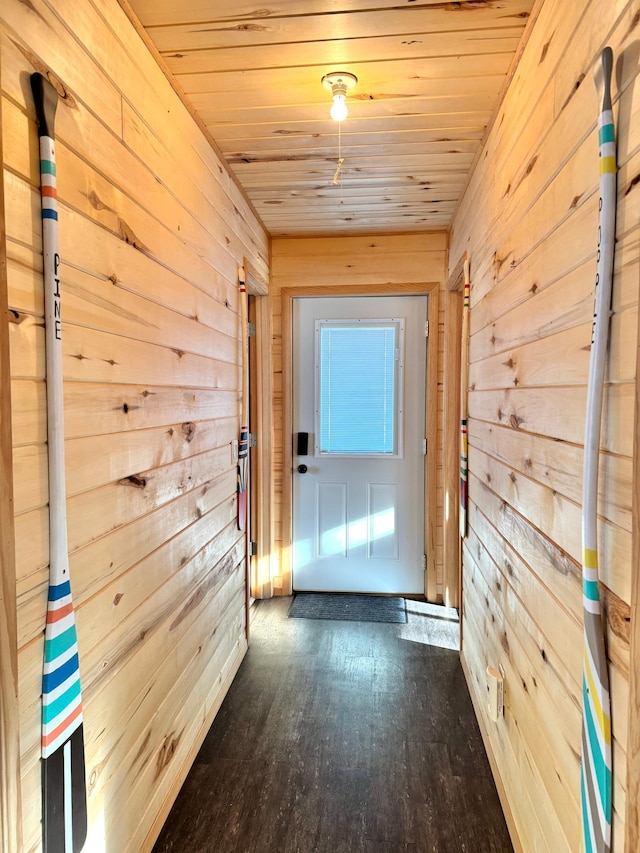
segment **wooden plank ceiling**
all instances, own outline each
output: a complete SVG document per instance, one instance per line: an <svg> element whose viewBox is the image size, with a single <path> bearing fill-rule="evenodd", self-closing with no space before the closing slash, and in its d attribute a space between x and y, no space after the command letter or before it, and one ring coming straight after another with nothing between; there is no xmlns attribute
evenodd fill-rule
<svg viewBox="0 0 640 853"><path fill-rule="evenodd" d="M433 0L277 0L268 8L257 8L254 0L129 0L133 11L162 56L190 106L204 123L272 236L341 233L407 232L447 228L512 66L535 0L461 0L452 3ZM322 76L333 71L348 71L359 79L347 100L350 115L340 126L330 118L331 95L321 84ZM339 179L334 183L339 152L344 159Z"/></svg>

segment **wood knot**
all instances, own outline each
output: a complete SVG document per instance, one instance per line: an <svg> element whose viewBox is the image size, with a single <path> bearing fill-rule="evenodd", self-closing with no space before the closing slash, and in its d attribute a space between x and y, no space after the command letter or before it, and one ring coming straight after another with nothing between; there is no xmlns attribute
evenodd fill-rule
<svg viewBox="0 0 640 853"><path fill-rule="evenodd" d="M522 423L524 423L524 418L519 416L515 414L511 414L509 420L510 426L514 429L519 429Z"/></svg>
<svg viewBox="0 0 640 853"><path fill-rule="evenodd" d="M640 174L636 174L633 178L629 183L626 190L624 195L627 196L640 181Z"/></svg>
<svg viewBox="0 0 640 853"><path fill-rule="evenodd" d="M185 353L184 351L176 348L172 348L172 351L177 355L180 360L184 357Z"/></svg>
<svg viewBox="0 0 640 853"><path fill-rule="evenodd" d="M118 593L114 598L113 602L114 606L117 606L123 598L123 594L122 593Z"/></svg>
<svg viewBox="0 0 640 853"><path fill-rule="evenodd" d="M502 647L508 656L510 655L510 649L507 634L506 632L503 632L500 642Z"/></svg>
<svg viewBox="0 0 640 853"><path fill-rule="evenodd" d="M529 290L529 292L535 295L538 289L538 287L537 283L534 282Z"/></svg>
<svg viewBox="0 0 640 853"><path fill-rule="evenodd" d="M126 243L141 251L146 251L145 245L139 240L134 232L125 220L120 217L118 221L119 225L120 235Z"/></svg>
<svg viewBox="0 0 640 853"><path fill-rule="evenodd" d="M93 189L87 193L87 198L90 204L94 209L99 211L104 210L111 210L111 208L108 208L102 201L98 195Z"/></svg>
<svg viewBox="0 0 640 853"><path fill-rule="evenodd" d="M18 325L22 323L26 317L26 315L22 314L18 311L14 309L9 309L9 319L8 317L10 323Z"/></svg>
<svg viewBox="0 0 640 853"><path fill-rule="evenodd" d="M549 40L549 41L545 43L542 49L539 61L539 65L543 63L547 55L550 45L551 40Z"/></svg>
<svg viewBox="0 0 640 853"><path fill-rule="evenodd" d="M195 435L196 431L196 424L192 422L186 422L182 424L182 430L184 438L189 444L192 441Z"/></svg>
<svg viewBox="0 0 640 853"><path fill-rule="evenodd" d="M144 489L146 487L148 480L140 475L136 474L123 478L118 481L118 485L131 486L138 488Z"/></svg>

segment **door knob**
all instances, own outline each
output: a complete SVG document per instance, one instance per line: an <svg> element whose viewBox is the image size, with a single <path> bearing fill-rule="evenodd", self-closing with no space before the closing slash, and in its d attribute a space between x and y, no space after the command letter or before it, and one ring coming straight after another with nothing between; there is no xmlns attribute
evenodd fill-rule
<svg viewBox="0 0 640 853"><path fill-rule="evenodd" d="M307 465L303 464L300 464L297 469L298 473L302 474L307 473L308 469Z"/></svg>

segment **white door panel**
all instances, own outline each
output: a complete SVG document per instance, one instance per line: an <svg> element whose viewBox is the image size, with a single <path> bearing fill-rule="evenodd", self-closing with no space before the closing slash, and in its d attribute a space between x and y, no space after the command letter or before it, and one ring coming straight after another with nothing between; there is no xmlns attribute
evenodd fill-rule
<svg viewBox="0 0 640 853"><path fill-rule="evenodd" d="M293 583L296 590L406 593L424 594L423 544L424 540L424 435L427 296L397 297L346 297L294 299L293 309L293 405L294 455L297 450L297 433L308 433L308 455L293 457ZM298 466L306 466L306 472L298 473Z"/></svg>

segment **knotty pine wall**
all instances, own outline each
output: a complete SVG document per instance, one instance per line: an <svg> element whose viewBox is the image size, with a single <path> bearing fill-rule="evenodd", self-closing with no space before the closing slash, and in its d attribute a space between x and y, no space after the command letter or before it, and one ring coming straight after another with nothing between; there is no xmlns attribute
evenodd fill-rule
<svg viewBox="0 0 640 853"><path fill-rule="evenodd" d="M599 534L612 689L615 781L613 850L624 850L625 791L629 670L629 612L631 577L632 441L639 270L640 148L638 49L640 6L621 0L546 0L452 226L450 267L467 251L472 269L469 418L469 533L463 555L463 659L471 690L524 851L578 851L582 641L580 524L584 419L596 259L598 212L598 151L596 121L600 106L592 76L603 45L610 44L615 52L614 109L618 130L619 175L616 261L600 467ZM485 667L490 663L505 669L505 717L496 725L487 720Z"/></svg>
<svg viewBox="0 0 640 853"><path fill-rule="evenodd" d="M147 850L245 651L245 543L235 524L236 475L229 444L239 431L239 327L236 269L245 256L264 279L268 277L268 240L254 215L115 0L3 1L0 9L2 106L6 215L16 549L20 749L24 851L40 851L40 694L48 568L47 465L38 144L28 76L36 70L49 74L63 94L56 118L63 298L66 456L71 579L77 617L83 693L90 823L88 848L94 853Z"/></svg>
<svg viewBox="0 0 640 853"><path fill-rule="evenodd" d="M422 234L296 238L274 238L272 242L270 299L273 322L273 424L274 446L273 460L274 514L273 519L274 535L275 573L271 581L275 594L290 594L291 583L287 554L290 517L287 507L283 505L283 477L290 477L290 472L283 470L283 442L291 442L291 436L283 434L283 385L281 293L283 288L344 287L364 286L373 288L438 281L437 298L443 294L446 277L447 236L445 232L431 232ZM436 526L432 551L427 555L429 587L432 599L442 600L444 588L442 554L442 415L443 323L444 299L438 298L438 328L430 332L429 353L436 355L438 366L438 399L428 402L437 407L438 421L437 447L431 451L437 455L436 502Z"/></svg>

